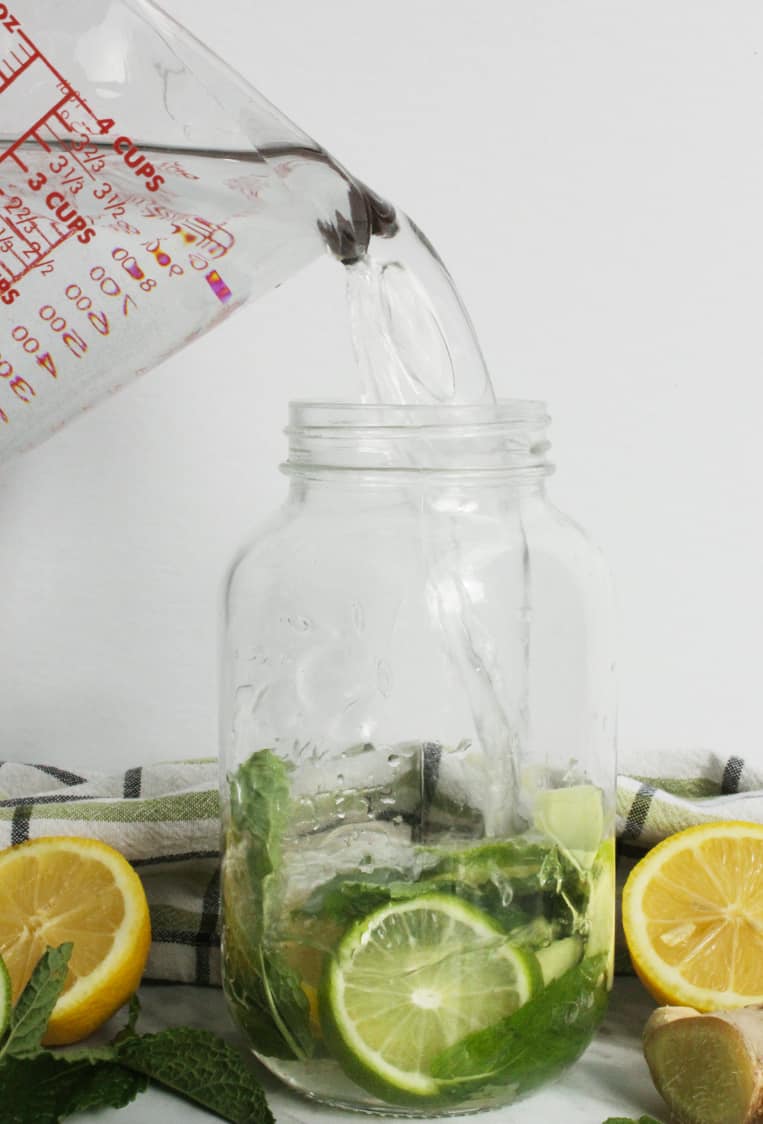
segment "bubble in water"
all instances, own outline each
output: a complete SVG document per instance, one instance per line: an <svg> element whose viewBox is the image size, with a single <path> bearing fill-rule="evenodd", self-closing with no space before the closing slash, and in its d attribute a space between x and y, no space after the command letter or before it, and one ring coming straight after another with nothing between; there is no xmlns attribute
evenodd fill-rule
<svg viewBox="0 0 763 1124"><path fill-rule="evenodd" d="M514 896L514 892L510 883L501 880L498 884L501 905L504 907L508 907L511 903Z"/></svg>
<svg viewBox="0 0 763 1124"><path fill-rule="evenodd" d="M401 762L401 756L395 753L393 753L388 756L388 763L391 767L395 768L399 766Z"/></svg>
<svg viewBox="0 0 763 1124"><path fill-rule="evenodd" d="M344 775L340 773L338 774L337 775L337 783L341 785L344 783Z"/></svg>

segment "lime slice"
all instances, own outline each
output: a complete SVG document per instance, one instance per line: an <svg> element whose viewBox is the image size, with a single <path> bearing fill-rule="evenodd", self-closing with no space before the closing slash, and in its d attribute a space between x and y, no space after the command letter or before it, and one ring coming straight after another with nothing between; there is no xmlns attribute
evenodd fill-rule
<svg viewBox="0 0 763 1124"><path fill-rule="evenodd" d="M601 789L592 785L577 785L564 788L545 790L539 793L535 813L535 826L573 855L583 869L590 869L604 833L604 816Z"/></svg>
<svg viewBox="0 0 763 1124"><path fill-rule="evenodd" d="M11 1003L12 987L10 977L2 957L0 957L0 1039L3 1036L9 1024L11 1015Z"/></svg>
<svg viewBox="0 0 763 1124"><path fill-rule="evenodd" d="M511 1014L543 985L536 956L509 943L505 934L487 914L452 895L435 893L383 906L357 923L346 933L329 962L321 993L321 1015L327 1044L349 1076L365 1088L390 1103L409 1104L438 1097L438 1083L430 1074L432 1059L459 1040Z"/></svg>

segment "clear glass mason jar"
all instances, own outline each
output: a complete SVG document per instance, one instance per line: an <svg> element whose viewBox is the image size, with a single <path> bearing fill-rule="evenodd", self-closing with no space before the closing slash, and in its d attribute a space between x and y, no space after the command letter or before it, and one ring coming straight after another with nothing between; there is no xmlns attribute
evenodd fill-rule
<svg viewBox="0 0 763 1124"><path fill-rule="evenodd" d="M234 561L225 592L221 721L222 729L224 984L232 1014L259 1059L296 1091L337 1106L409 1116L443 1115L503 1106L555 1077L585 1049L603 1013L611 980L614 898L615 705L610 582L602 558L579 528L546 499L547 414L542 403L509 401L487 406L395 406L294 403L290 406L289 500Z"/></svg>

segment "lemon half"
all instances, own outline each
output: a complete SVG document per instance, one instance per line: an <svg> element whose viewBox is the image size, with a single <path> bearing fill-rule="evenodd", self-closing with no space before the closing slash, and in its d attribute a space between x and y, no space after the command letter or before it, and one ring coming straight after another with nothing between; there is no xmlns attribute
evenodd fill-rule
<svg viewBox="0 0 763 1124"><path fill-rule="evenodd" d="M140 879L123 855L104 843L86 838L52 837L30 841L0 852L0 951L10 978L12 998L15 1003L45 949L71 940L73 947L66 982L51 1016L44 1042L49 1045L66 1044L84 1039L114 1013L138 987L147 959L151 938L148 906Z"/></svg>

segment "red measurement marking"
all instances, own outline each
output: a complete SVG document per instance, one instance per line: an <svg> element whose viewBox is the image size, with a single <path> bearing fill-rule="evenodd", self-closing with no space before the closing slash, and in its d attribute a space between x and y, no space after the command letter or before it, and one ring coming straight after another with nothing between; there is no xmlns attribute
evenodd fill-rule
<svg viewBox="0 0 763 1124"><path fill-rule="evenodd" d="M231 291L224 282L216 270L213 270L206 274L206 279L215 294L222 303L226 303L233 295Z"/></svg>
<svg viewBox="0 0 763 1124"><path fill-rule="evenodd" d="M86 178L94 181L97 166L91 167L73 153L68 137L81 135L80 128L100 135L114 123L100 120L84 98L68 83L60 72L23 30L15 26L11 47L6 46L0 61L0 96L7 94L7 111L15 116L26 111L34 119L25 124L23 120L18 134L0 150L0 165L11 160L25 175L29 170L21 146L32 141L46 154L52 152L52 145L63 145L73 161L63 181L72 193L82 189ZM47 274L53 268L52 255L75 231L32 215L24 222L14 215L13 222L5 209L0 217L0 252L6 260L0 260L0 269L16 283L36 268ZM71 117L82 117L83 121L75 126ZM31 75L19 81L31 69ZM8 38L0 36L7 45Z"/></svg>
<svg viewBox="0 0 763 1124"><path fill-rule="evenodd" d="M31 213L27 207L23 209L28 213L25 218L11 217L11 204L21 201L14 197L0 212L0 255L11 255L17 264L7 260L0 261L2 267L11 281L17 282L34 269L41 269L43 273L50 272L52 265L49 255L63 243L74 232L67 228L61 234L61 224Z"/></svg>
<svg viewBox="0 0 763 1124"><path fill-rule="evenodd" d="M173 233L177 233L187 245L193 244L196 240L196 235L188 231L182 229L180 225L176 224L173 224Z"/></svg>
<svg viewBox="0 0 763 1124"><path fill-rule="evenodd" d="M67 95L66 100L72 100L81 106L100 128L100 119L85 100L74 90L60 72L43 53L36 46L24 32L19 30L16 38L21 41L26 52L32 54L41 61L55 78L57 82ZM66 123L62 121L67 129Z"/></svg>
<svg viewBox="0 0 763 1124"><path fill-rule="evenodd" d="M7 58L0 63L0 93L13 83L39 56L35 47L24 37L26 41L19 43L19 49L22 55L20 59L15 49L10 53L13 63Z"/></svg>

